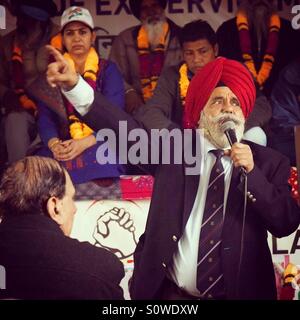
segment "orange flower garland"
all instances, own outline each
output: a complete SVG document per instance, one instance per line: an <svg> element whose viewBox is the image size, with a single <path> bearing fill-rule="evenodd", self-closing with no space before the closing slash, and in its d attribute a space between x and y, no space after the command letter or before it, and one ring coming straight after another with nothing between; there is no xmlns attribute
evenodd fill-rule
<svg viewBox="0 0 300 320"><path fill-rule="evenodd" d="M251 52L251 43L250 39L249 26L247 16L245 12L240 10L237 14L237 19L236 21L239 32L240 42L242 54L245 64L251 73L258 83L262 89L264 84L268 78L271 72L273 65L275 61L275 56L278 44L278 37L281 24L279 16L277 14L273 14L270 18L269 25L269 30L268 41L266 51L264 55L262 64L260 70L257 72Z"/></svg>
<svg viewBox="0 0 300 320"><path fill-rule="evenodd" d="M69 126L70 134L73 140L74 139L75 140L84 138L85 137L90 136L93 132L93 130L86 125L86 124L82 122L74 115L70 115L69 117L69 121L72 123Z"/></svg>
<svg viewBox="0 0 300 320"><path fill-rule="evenodd" d="M94 82L96 82L99 65L99 59L98 55L92 46L89 51L85 64L83 76L86 80L90 79ZM69 116L70 123L69 128L72 139L81 139L90 135L93 133L93 130L84 123L80 121L78 117L72 113ZM76 71L75 64L73 59L69 53L66 53L62 56L66 59L73 70Z"/></svg>
<svg viewBox="0 0 300 320"><path fill-rule="evenodd" d="M22 52L21 48L17 45L17 40L15 39L13 47L12 56L11 58L12 62L13 75L14 89L15 92L18 96L20 105L26 110L31 111L32 111L35 116L37 112L37 106L35 102L29 98L25 92L24 85L25 87L25 83L23 71L23 59Z"/></svg>
<svg viewBox="0 0 300 320"><path fill-rule="evenodd" d="M81 139L90 135L93 133L93 130L84 123L72 112L68 112L69 114L68 118L70 123L69 127L69 131L72 139ZM89 79L96 83L97 78L97 74L99 70L99 59L98 55L93 47L91 47L85 63L84 72L83 77L87 80ZM62 37L61 33L59 33L51 39L50 44L61 52L63 49L62 41ZM72 58L69 53L64 53L64 58L66 59L73 70L76 71L75 64Z"/></svg>
<svg viewBox="0 0 300 320"><path fill-rule="evenodd" d="M52 46L61 52L62 52L63 48L62 40L62 36L60 32L59 33L52 37L50 41L50 45Z"/></svg>
<svg viewBox="0 0 300 320"><path fill-rule="evenodd" d="M137 39L138 47L140 50L144 50L147 51L149 47L149 41L147 32L144 26L142 26L139 31ZM169 26L167 22L166 21L163 25L163 32L159 40L159 44L164 47L165 45L166 36L169 30Z"/></svg>
<svg viewBox="0 0 300 320"><path fill-rule="evenodd" d="M186 63L185 63L183 64L182 64L179 70L179 76L180 74L179 82L180 94L181 100L183 107L185 104L185 99L190 82L187 75L188 69Z"/></svg>
<svg viewBox="0 0 300 320"><path fill-rule="evenodd" d="M144 100L146 101L152 96L158 80L159 75L155 71L159 70L152 70L157 66L151 66L152 72L154 71L154 73L150 75L144 75L140 76L141 80L142 90ZM150 52L149 47L149 41L147 32L144 26L142 26L139 31L137 39L137 43L139 56L144 58L148 56ZM154 53L164 53L165 49L165 45L167 36L169 32L169 26L166 21L163 25L163 31L161 37L160 37L158 46L154 49ZM139 67L143 69L144 65L143 65ZM141 70L142 75L144 72L144 70Z"/></svg>
<svg viewBox="0 0 300 320"><path fill-rule="evenodd" d="M84 78L88 78L94 81L96 81L97 77L99 63L99 59L98 55L93 47L91 47L88 54L85 64L83 76ZM64 53L64 57L75 72L75 64L72 57L71 57L69 53Z"/></svg>

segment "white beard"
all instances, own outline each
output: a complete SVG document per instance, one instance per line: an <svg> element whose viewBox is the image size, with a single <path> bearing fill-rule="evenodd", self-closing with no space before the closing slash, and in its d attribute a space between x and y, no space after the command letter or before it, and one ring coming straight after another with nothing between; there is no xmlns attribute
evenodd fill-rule
<svg viewBox="0 0 300 320"><path fill-rule="evenodd" d="M143 23L147 33L150 46L153 48L157 47L160 42L160 39L163 33L163 26L166 20L164 16L163 16L156 20L150 19L150 18Z"/></svg>
<svg viewBox="0 0 300 320"><path fill-rule="evenodd" d="M238 143L242 139L244 131L245 120L235 116L235 115L227 113L220 114L219 116L215 117L206 116L202 110L200 117L199 126L200 129L203 129L205 137L214 145L219 148L223 149L231 147L228 140L221 128L223 123L226 121L233 121L235 124L235 131Z"/></svg>

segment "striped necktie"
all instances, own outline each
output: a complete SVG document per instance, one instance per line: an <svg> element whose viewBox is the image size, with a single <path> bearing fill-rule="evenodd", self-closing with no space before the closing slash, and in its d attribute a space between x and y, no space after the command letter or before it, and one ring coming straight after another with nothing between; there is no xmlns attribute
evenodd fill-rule
<svg viewBox="0 0 300 320"><path fill-rule="evenodd" d="M197 275L197 287L202 297L207 298L216 298L224 295L224 286L220 255L221 251L221 235L223 223L224 191L224 170L221 159L224 154L224 150L211 150L210 152L214 154L216 158L216 161L211 171L208 187L200 234L198 254Z"/></svg>

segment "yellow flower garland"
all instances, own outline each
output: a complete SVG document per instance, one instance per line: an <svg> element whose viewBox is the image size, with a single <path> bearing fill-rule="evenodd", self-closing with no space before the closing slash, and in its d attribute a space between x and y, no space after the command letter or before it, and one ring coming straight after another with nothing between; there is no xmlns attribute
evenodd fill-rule
<svg viewBox="0 0 300 320"><path fill-rule="evenodd" d="M93 134L93 130L84 123L79 120L73 113L69 118L70 123L69 128L72 139L81 139L90 135ZM93 47L90 49L85 63L83 76L92 80L96 81L97 74L99 66L99 59L98 55ZM73 59L69 53L66 53L62 56L66 59L73 70L76 71L75 64Z"/></svg>
<svg viewBox="0 0 300 320"><path fill-rule="evenodd" d="M71 137L75 140L84 138L93 134L93 130L84 123L79 120L75 115L71 115L70 114L69 119L71 123L69 127Z"/></svg>
<svg viewBox="0 0 300 320"><path fill-rule="evenodd" d="M69 120L71 124L69 126L69 131L72 139L81 139L90 135L93 134L93 130L86 125L85 123L81 122L79 118L73 114L69 116ZM97 79L97 74L99 67L99 58L97 53L95 49L91 47L88 54L85 64L83 76L84 78L88 78L94 81L98 80ZM62 37L61 33L59 33L51 39L50 44L54 47L60 51L62 51L63 47L62 42ZM64 57L68 62L72 69L76 72L75 64L73 59L69 53L64 53Z"/></svg>
<svg viewBox="0 0 300 320"><path fill-rule="evenodd" d="M185 63L180 67L179 72L180 76L179 81L180 92L181 100L183 107L185 104L185 100L187 92L190 82L187 75L188 69L186 63Z"/></svg>
<svg viewBox="0 0 300 320"><path fill-rule="evenodd" d="M242 56L248 69L261 87L262 87L265 82L268 78L272 69L275 60L274 56L269 54L265 54L263 60L260 70L257 73L252 55L251 54L242 52ZM237 14L237 22L238 30L240 31L244 29L249 30L249 26L247 16L244 11L240 10ZM269 32L275 31L279 32L281 24L279 16L277 14L273 14L270 18L269 27Z"/></svg>
<svg viewBox="0 0 300 320"><path fill-rule="evenodd" d="M144 100L146 101L153 96L153 92L157 84L158 78L157 76L152 76L149 78L145 79L141 79L142 91ZM139 31L137 38L137 42L138 50L140 55L149 53L149 41L147 32L144 26L142 26ZM159 40L159 44L155 50L156 51L164 51L165 49L165 44L167 35L169 31L169 25L166 21L163 25L163 31L161 36Z"/></svg>
<svg viewBox="0 0 300 320"><path fill-rule="evenodd" d="M98 55L93 47L90 48L90 49L85 63L83 77L91 79L94 81L96 81L99 63L99 59ZM73 59L69 53L64 53L64 57L68 62L72 69L76 72L75 64Z"/></svg>

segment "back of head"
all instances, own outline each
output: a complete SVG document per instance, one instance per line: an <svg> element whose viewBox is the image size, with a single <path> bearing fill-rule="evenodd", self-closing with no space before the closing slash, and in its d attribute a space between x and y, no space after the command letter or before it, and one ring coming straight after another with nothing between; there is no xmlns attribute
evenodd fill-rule
<svg viewBox="0 0 300 320"><path fill-rule="evenodd" d="M51 196L55 196L60 199L64 198L66 181L65 169L55 160L48 158L33 156L35 157L27 157L14 163L5 170L0 183L0 217L5 219L5 217L12 215L19 215L30 214L47 215L47 201Z"/></svg>
<svg viewBox="0 0 300 320"><path fill-rule="evenodd" d="M192 42L205 39L213 46L217 43L216 33L213 29L206 21L199 19L186 24L184 26L181 31L180 40L181 46L186 42Z"/></svg>

